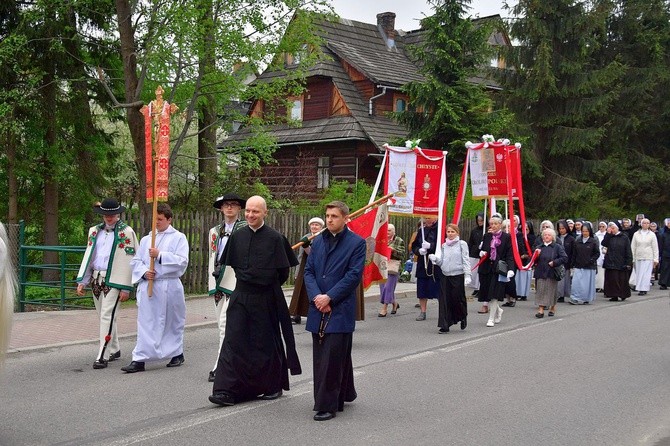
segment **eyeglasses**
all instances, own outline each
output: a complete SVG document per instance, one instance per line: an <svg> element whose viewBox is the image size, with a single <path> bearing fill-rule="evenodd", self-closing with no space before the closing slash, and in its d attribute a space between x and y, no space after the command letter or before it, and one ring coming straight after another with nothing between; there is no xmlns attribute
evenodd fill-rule
<svg viewBox="0 0 670 446"><path fill-rule="evenodd" d="M239 206L239 203L235 202L223 202L221 206L224 207L232 207Z"/></svg>

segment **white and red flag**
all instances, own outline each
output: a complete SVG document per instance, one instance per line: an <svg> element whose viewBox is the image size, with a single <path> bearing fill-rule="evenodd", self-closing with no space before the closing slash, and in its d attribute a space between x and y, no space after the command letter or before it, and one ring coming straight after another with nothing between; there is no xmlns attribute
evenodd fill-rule
<svg viewBox="0 0 670 446"><path fill-rule="evenodd" d="M351 221L348 224L349 229L356 233L366 240L366 258L364 271L362 281L364 289L368 289L373 284L385 281L387 278L387 264L391 254L391 250L388 244L388 213L387 204L385 203L372 210L367 212Z"/></svg>

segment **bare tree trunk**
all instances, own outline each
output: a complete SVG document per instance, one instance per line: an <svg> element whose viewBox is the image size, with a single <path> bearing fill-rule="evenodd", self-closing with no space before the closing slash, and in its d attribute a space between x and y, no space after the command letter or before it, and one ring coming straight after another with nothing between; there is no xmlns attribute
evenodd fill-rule
<svg viewBox="0 0 670 446"><path fill-rule="evenodd" d="M136 45L132 23L132 10L129 0L115 0L124 74L125 92L125 103L132 103L138 101L140 97L139 84L139 79L137 71ZM126 108L127 120L135 154L135 158L140 186L139 195L136 199L141 208L141 228L134 228L144 234L148 229L152 213L151 206L146 203L145 145L144 130L144 119L139 108Z"/></svg>
<svg viewBox="0 0 670 446"><path fill-rule="evenodd" d="M6 148L7 164L8 188L8 223L14 224L18 223L18 185L16 171L16 139L11 131L12 130L7 130Z"/></svg>
<svg viewBox="0 0 670 446"><path fill-rule="evenodd" d="M212 193L216 178L217 170L216 145L216 106L214 97L211 93L205 92L201 101L197 101L200 105L198 125L199 129L198 138L198 156L199 189L204 200L211 197L207 196ZM203 17L202 22L204 31L199 63L199 76L203 81L203 85L208 85L207 76L215 71L214 36L213 8L211 0L202 0Z"/></svg>
<svg viewBox="0 0 670 446"><path fill-rule="evenodd" d="M43 68L45 73L41 87L43 103L41 107L45 131L45 153L42 158L43 171L44 201L43 244L47 246L58 246L59 220L58 216L59 200L59 189L56 168L49 155L57 153L57 131L56 108L57 85L55 79L55 61L52 54L46 52L44 56ZM44 254L44 263L53 264L58 263L58 253L47 250ZM53 281L58 279L58 271L44 269L42 273L43 281Z"/></svg>

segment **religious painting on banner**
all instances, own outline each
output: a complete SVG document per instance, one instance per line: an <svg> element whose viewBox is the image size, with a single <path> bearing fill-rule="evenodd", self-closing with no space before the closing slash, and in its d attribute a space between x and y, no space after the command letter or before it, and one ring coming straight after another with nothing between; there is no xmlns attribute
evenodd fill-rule
<svg viewBox="0 0 670 446"><path fill-rule="evenodd" d="M488 198L503 199L508 198L507 179L507 175L505 161L506 146L502 143L490 143L474 147L469 147L469 164L471 181L472 195L472 199L484 199ZM517 198L518 196L515 185L512 184L513 197ZM514 179L515 175L510 176Z"/></svg>
<svg viewBox="0 0 670 446"><path fill-rule="evenodd" d="M365 266L362 280L364 289L368 289L371 285L387 280L387 268L391 253L391 249L388 245L388 209L386 204L383 204L378 207L356 218L348 223L349 229L361 236L366 241L366 255Z"/></svg>
<svg viewBox="0 0 670 446"><path fill-rule="evenodd" d="M386 165L384 195L394 193L394 197L389 202L388 210L390 215L419 216L438 216L440 191L440 184L442 184L442 175L447 175L443 167L444 155L442 151L423 149L417 147L412 150L407 148L386 146L388 159Z"/></svg>

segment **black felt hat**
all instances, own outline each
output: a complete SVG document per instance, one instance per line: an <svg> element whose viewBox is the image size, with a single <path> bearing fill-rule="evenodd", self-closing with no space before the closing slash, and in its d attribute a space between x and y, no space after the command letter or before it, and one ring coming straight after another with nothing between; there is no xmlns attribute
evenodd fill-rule
<svg viewBox="0 0 670 446"><path fill-rule="evenodd" d="M241 208L245 208L246 204L246 200L243 199L236 194L232 193L227 193L222 196L218 197L213 204L213 208L220 209L223 203L227 201L234 201L238 202Z"/></svg>
<svg viewBox="0 0 670 446"><path fill-rule="evenodd" d="M112 198L105 198L100 205L93 206L93 210L96 214L107 215L115 215L120 214L126 210L125 206L120 205L116 199Z"/></svg>

